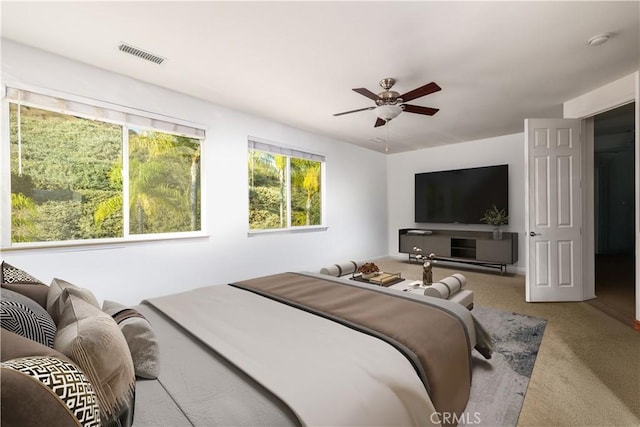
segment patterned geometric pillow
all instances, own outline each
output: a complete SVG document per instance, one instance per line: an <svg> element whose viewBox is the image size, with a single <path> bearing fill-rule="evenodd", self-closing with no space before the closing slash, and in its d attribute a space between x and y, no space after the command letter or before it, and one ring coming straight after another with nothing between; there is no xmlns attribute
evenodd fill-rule
<svg viewBox="0 0 640 427"><path fill-rule="evenodd" d="M55 335L57 330L56 326L49 314L36 302L20 294L7 289L2 288L0 291L0 326L7 330L40 343L49 347L53 347Z"/></svg>
<svg viewBox="0 0 640 427"><path fill-rule="evenodd" d="M13 426L45 425L58 426L77 426L79 422L82 427L100 427L100 413L96 395L91 384L80 370L73 364L54 357L35 356L9 360L0 364L2 387L2 425Z"/></svg>
<svg viewBox="0 0 640 427"><path fill-rule="evenodd" d="M3 261L0 267L0 283L2 288L6 288L22 294L38 302L42 307L46 307L46 298L48 290L48 286L24 271L13 266Z"/></svg>
<svg viewBox="0 0 640 427"><path fill-rule="evenodd" d="M3 261L0 267L0 283L10 283L33 284L45 284L26 272L11 265Z"/></svg>

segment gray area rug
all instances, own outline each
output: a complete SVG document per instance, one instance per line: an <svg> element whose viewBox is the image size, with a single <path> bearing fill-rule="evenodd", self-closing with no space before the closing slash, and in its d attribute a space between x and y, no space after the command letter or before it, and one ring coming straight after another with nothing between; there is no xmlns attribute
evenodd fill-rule
<svg viewBox="0 0 640 427"><path fill-rule="evenodd" d="M546 324L546 320L539 318L477 306L471 311L478 320L492 335L494 343L494 352L491 359L486 360L474 350L473 354L473 374L471 394L466 410L459 424L461 426L516 426Z"/></svg>

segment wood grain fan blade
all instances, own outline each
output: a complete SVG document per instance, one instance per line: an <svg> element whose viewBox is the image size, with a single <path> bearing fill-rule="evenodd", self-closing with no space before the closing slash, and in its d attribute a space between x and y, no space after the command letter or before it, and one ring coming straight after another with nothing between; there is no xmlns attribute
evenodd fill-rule
<svg viewBox="0 0 640 427"><path fill-rule="evenodd" d="M334 116L339 116L356 112L370 110L371 110L377 107L374 106L370 106L372 107L368 107L354 110L338 113L332 115Z"/></svg>
<svg viewBox="0 0 640 427"><path fill-rule="evenodd" d="M439 109L435 108L425 107L413 105L405 104L403 104L403 110L406 112L428 115L432 116L433 115L439 111Z"/></svg>
<svg viewBox="0 0 640 427"><path fill-rule="evenodd" d="M377 127L385 125L387 123L384 119L378 118L377 119L375 123L374 127Z"/></svg>
<svg viewBox="0 0 640 427"><path fill-rule="evenodd" d="M352 90L362 95L375 101L379 99L378 95L365 88L354 88Z"/></svg>
<svg viewBox="0 0 640 427"><path fill-rule="evenodd" d="M405 102L427 95L442 90L435 82L431 82L421 87L417 88L402 95L399 97Z"/></svg>

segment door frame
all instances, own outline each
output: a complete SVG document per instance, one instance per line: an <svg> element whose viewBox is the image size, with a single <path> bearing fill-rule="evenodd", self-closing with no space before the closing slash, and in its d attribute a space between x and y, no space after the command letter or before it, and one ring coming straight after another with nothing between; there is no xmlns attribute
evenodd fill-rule
<svg viewBox="0 0 640 427"><path fill-rule="evenodd" d="M582 174L583 194L583 268L584 275L583 288L585 299L595 298L595 233L594 171L594 116L605 111L630 103L635 101L635 204L636 234L635 238L636 248L635 315L634 328L640 331L640 128L638 117L640 117L640 70L628 75L569 101L563 103L563 118L578 118L583 120L583 170Z"/></svg>
<svg viewBox="0 0 640 427"><path fill-rule="evenodd" d="M582 180L583 226L583 242L582 263L584 275L583 278L583 300L595 299L595 229L595 177L594 150L595 146L594 129L594 115L582 120L583 139L582 162Z"/></svg>

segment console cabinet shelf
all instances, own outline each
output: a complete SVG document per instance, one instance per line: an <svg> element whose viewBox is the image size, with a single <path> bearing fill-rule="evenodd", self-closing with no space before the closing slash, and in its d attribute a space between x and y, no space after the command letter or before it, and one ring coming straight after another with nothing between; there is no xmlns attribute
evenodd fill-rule
<svg viewBox="0 0 640 427"><path fill-rule="evenodd" d="M516 263L518 259L518 233L504 232L502 240L494 240L492 232L451 230L406 229L399 229L399 252L408 254L410 261L417 260L416 256L420 254L427 255L432 253L436 255L435 259L453 262L459 262L495 268L499 268L502 273L506 272L507 265ZM422 249L422 252L416 252L415 247Z"/></svg>

